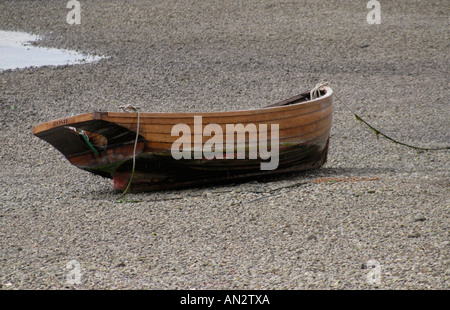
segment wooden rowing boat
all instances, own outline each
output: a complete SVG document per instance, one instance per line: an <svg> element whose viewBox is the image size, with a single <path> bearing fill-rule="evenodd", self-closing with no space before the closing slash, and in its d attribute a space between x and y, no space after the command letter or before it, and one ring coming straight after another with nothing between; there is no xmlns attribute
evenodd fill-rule
<svg viewBox="0 0 450 310"><path fill-rule="evenodd" d="M318 168L326 162L332 118L332 89L327 86L322 86L318 98L310 100L311 92L306 92L264 108L249 110L225 112L191 113L146 113L137 111L131 112L96 112L77 115L55 120L41 124L33 128L34 135L48 142L58 150L76 167L114 180L114 189L125 190L129 184L132 191L154 190L220 182L271 174ZM271 169L263 169L263 164L275 163Z"/></svg>

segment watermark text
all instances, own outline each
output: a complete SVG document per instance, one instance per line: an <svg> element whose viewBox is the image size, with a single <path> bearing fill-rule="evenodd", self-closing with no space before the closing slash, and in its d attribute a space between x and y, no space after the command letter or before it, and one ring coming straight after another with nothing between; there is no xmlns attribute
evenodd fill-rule
<svg viewBox="0 0 450 310"><path fill-rule="evenodd" d="M245 125L241 124L225 124L225 133L222 125L211 123L203 127L202 120L202 116L194 116L193 134L190 126L186 124L180 123L173 126L171 132L171 136L181 136L172 144L171 151L172 157L177 160L182 159L231 159L257 159L259 153L259 158L269 162L261 162L260 167L261 170L273 170L277 168L279 163L279 124L270 124L270 145L268 139L268 124L259 124L259 126L250 123ZM211 137L203 145L203 137Z"/></svg>
<svg viewBox="0 0 450 310"><path fill-rule="evenodd" d="M81 24L81 5L79 1L75 0L70 0L69 2L68 0L66 7L67 9L71 9L68 13L66 17L66 19L67 23L71 25L76 24L78 25Z"/></svg>

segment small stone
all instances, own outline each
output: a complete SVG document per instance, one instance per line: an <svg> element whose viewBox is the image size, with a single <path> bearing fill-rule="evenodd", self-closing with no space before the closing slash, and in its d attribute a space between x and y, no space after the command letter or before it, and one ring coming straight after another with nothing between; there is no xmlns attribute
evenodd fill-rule
<svg viewBox="0 0 450 310"><path fill-rule="evenodd" d="M312 234L308 236L307 239L308 240L317 240L317 237L314 235Z"/></svg>
<svg viewBox="0 0 450 310"><path fill-rule="evenodd" d="M414 222L422 222L426 221L426 218L424 216L420 216L415 218L414 217Z"/></svg>
<svg viewBox="0 0 450 310"><path fill-rule="evenodd" d="M213 196L211 192L207 191L203 193L202 196L204 198L211 198Z"/></svg>
<svg viewBox="0 0 450 310"><path fill-rule="evenodd" d="M418 232L415 232L410 234L409 233L408 238L417 238L421 236L422 235Z"/></svg>

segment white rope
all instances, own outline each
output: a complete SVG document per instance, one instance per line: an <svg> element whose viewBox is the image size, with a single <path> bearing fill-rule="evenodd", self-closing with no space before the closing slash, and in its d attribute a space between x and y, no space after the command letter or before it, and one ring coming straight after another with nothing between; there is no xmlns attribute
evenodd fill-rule
<svg viewBox="0 0 450 310"><path fill-rule="evenodd" d="M133 158L132 171L131 173L129 182L126 188L122 194L122 196L125 196L128 191L132 181L134 173L135 168L136 154L137 144L139 136L140 118L140 114L139 107L135 107L131 105L126 105L128 106L122 106L118 107L120 108L125 112L137 112L137 122L136 135L133 152Z"/></svg>
<svg viewBox="0 0 450 310"><path fill-rule="evenodd" d="M328 84L327 80L323 80L317 84L316 85L315 87L310 90L310 100L312 100L316 99L320 97L320 88L325 87L323 86L328 86Z"/></svg>

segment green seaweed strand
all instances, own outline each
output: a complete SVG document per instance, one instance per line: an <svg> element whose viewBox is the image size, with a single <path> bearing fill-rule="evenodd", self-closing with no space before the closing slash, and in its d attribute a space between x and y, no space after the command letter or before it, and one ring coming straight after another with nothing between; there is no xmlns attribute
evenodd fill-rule
<svg viewBox="0 0 450 310"><path fill-rule="evenodd" d="M397 140L385 134L371 125L354 112L353 111L348 105L335 94L334 95L354 116L359 122L361 122L370 128L375 134L378 141L380 135L387 139L388 140L397 144L408 147L414 149L426 151L441 150L443 150L450 149L450 146L443 147L439 148L428 148L420 147L408 144Z"/></svg>

